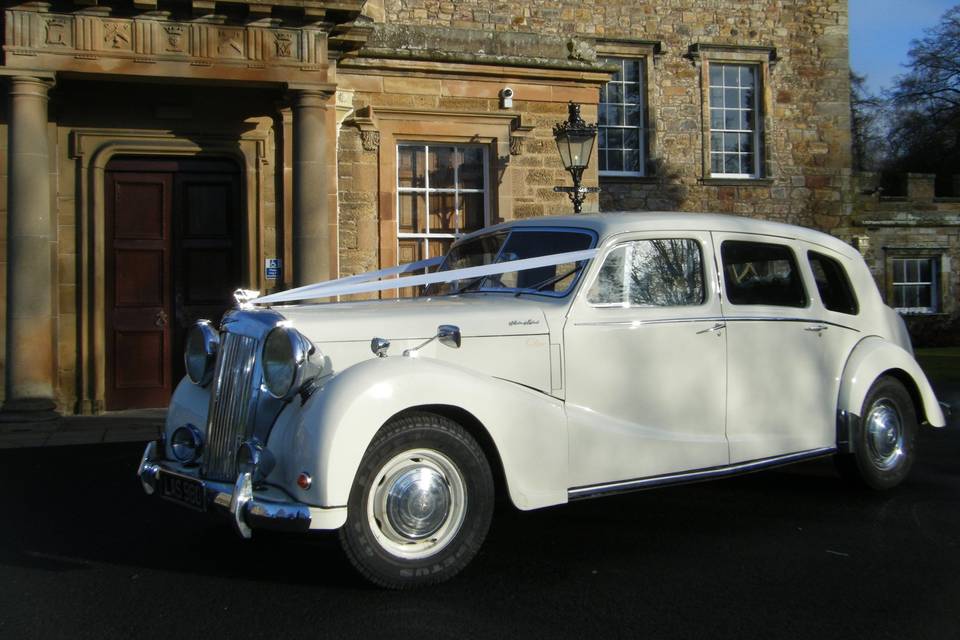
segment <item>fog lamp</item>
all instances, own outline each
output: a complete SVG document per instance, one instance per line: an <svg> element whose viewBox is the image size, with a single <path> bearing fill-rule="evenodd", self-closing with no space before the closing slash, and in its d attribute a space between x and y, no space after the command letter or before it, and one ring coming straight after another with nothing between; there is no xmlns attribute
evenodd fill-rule
<svg viewBox="0 0 960 640"><path fill-rule="evenodd" d="M188 424L175 430L170 440L170 448L175 458L181 463L190 464L197 462L201 456L203 445L203 437L199 430L194 426Z"/></svg>
<svg viewBox="0 0 960 640"><path fill-rule="evenodd" d="M275 464L275 460L271 452L258 440L255 438L241 443L236 455L238 474L249 473L254 483L262 482L271 472Z"/></svg>

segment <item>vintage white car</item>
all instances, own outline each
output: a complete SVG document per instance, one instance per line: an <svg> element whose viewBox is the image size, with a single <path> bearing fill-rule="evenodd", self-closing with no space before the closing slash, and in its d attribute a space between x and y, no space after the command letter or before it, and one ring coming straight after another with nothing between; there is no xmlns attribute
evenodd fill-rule
<svg viewBox="0 0 960 640"><path fill-rule="evenodd" d="M422 273L435 259L244 301L217 325L202 321L191 330L185 356L188 375L173 393L163 440L148 444L138 472L145 490L192 508L226 513L245 538L258 528L297 530L338 529L344 551L363 576L382 586L400 588L440 582L459 572L477 552L488 530L498 489L521 511L625 491L717 478L833 454L842 473L873 489L887 489L903 481L915 459L918 425L945 426L944 414L914 356L901 318L884 304L859 252L831 236L803 228L736 217L672 213L625 213L512 221L460 238L434 273ZM367 293L425 285L421 297L281 306L281 302Z"/></svg>

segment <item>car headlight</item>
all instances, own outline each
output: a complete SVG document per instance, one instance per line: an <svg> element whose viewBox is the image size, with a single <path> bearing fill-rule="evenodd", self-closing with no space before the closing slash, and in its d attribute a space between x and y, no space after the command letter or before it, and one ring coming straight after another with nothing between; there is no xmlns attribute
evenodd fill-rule
<svg viewBox="0 0 960 640"><path fill-rule="evenodd" d="M269 449L268 451L258 439L254 438L241 443L236 455L237 470L239 474L249 473L253 483L257 484L263 481L271 472L275 465L275 460Z"/></svg>
<svg viewBox="0 0 960 640"><path fill-rule="evenodd" d="M187 375L194 384L205 386L211 381L214 371L216 356L219 349L220 340L218 334L209 321L201 320L193 325L188 333L184 355L184 362Z"/></svg>
<svg viewBox="0 0 960 640"><path fill-rule="evenodd" d="M287 399L297 392L304 381L309 356L316 350L309 340L293 328L279 325L271 331L264 342L262 354L263 382L268 392L275 398Z"/></svg>
<svg viewBox="0 0 960 640"><path fill-rule="evenodd" d="M193 463L199 460L203 447L203 439L198 429L192 425L185 425L175 430L170 441L171 450L175 458L182 463Z"/></svg>

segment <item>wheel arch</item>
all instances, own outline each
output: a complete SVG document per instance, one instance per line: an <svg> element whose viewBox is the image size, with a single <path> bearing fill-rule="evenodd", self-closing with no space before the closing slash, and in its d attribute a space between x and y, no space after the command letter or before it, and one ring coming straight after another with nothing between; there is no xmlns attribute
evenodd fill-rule
<svg viewBox="0 0 960 640"><path fill-rule="evenodd" d="M568 479L568 441L566 420L562 401L523 386L440 361L426 358L391 357L367 360L337 374L300 407L293 408L284 435L277 434L277 442L291 453L290 475L296 469L308 472L315 480L308 493L311 504L326 507L345 505L362 459L377 432L394 417L410 411L430 411L456 421L474 436L487 458L498 491L502 489L517 508L527 510L567 502Z"/></svg>
<svg viewBox="0 0 960 640"><path fill-rule="evenodd" d="M912 355L901 347L876 336L872 336L863 339L856 345L848 358L842 374L838 400L838 424L837 447L842 452L848 452L853 432L858 428L863 404L874 383L882 377L889 376L902 383L913 401L918 423L928 423L931 427L945 427L945 418L930 384L922 370Z"/></svg>

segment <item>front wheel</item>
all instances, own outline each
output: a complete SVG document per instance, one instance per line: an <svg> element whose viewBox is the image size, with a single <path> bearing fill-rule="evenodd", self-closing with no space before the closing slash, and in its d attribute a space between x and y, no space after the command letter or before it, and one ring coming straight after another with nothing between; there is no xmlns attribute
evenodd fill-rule
<svg viewBox="0 0 960 640"><path fill-rule="evenodd" d="M877 380L868 393L863 405L859 430L854 436L853 453L837 456L837 466L843 476L859 484L877 490L889 489L901 483L910 471L916 455L916 444L918 425L913 401L903 384L894 378L884 377Z"/></svg>
<svg viewBox="0 0 960 640"><path fill-rule="evenodd" d="M349 497L347 522L340 530L341 543L349 559L364 577L383 587L400 589L439 583L451 578L469 563L485 538L493 512L494 492L492 474L482 450L469 433L450 419L428 413L411 413L391 421L377 434L364 456Z"/></svg>

